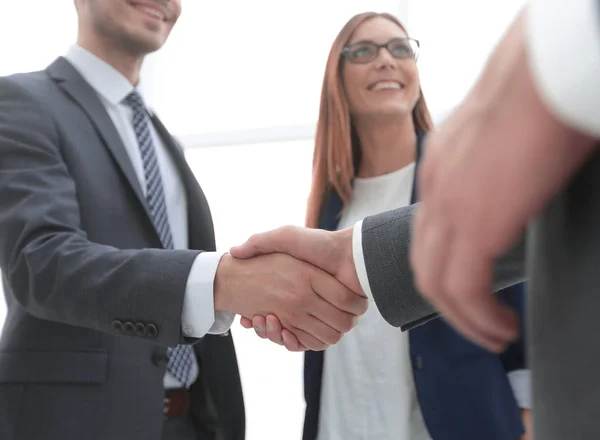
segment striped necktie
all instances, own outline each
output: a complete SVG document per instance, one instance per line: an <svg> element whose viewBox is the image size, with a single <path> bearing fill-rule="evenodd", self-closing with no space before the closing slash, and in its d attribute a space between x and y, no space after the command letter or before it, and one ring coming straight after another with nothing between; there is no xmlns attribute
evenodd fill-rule
<svg viewBox="0 0 600 440"><path fill-rule="evenodd" d="M133 110L132 122L141 155L146 182L146 197L152 219L161 241L165 249L173 249L173 241L167 211L162 179L150 130L150 122L145 104L137 91L132 91L123 102ZM194 351L190 345L179 345L167 348L167 354L169 358L167 369L178 381L188 387L189 375L194 362Z"/></svg>

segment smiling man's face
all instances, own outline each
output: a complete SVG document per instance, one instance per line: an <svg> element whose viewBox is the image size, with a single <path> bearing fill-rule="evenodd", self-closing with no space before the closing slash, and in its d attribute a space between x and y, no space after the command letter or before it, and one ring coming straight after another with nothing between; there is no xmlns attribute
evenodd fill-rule
<svg viewBox="0 0 600 440"><path fill-rule="evenodd" d="M85 32L92 32L104 40L113 41L129 52L142 55L156 51L165 43L173 27L181 14L181 0L77 0L80 22L80 29Z"/></svg>

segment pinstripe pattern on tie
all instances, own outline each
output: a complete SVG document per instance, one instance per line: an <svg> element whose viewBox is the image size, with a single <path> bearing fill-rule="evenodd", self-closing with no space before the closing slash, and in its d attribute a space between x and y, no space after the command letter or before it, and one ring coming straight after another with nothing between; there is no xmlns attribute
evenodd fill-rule
<svg viewBox="0 0 600 440"><path fill-rule="evenodd" d="M173 249L173 240L168 217L162 179L150 130L150 123L146 107L138 92L133 91L125 98L124 103L130 107L133 111L132 123L138 143L142 160L146 183L146 198L152 218L160 239L165 249ZM167 366L168 371L180 382L189 387L189 374L193 365L194 355L192 347L188 345L178 345L174 347L168 347L167 352L169 359Z"/></svg>

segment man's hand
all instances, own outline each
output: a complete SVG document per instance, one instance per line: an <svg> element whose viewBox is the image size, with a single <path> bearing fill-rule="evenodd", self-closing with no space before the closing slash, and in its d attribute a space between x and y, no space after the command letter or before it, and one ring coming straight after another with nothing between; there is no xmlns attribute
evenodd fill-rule
<svg viewBox="0 0 600 440"><path fill-rule="evenodd" d="M254 235L243 245L232 248L230 252L234 257L242 259L250 258L258 255L276 252L285 253L318 267L332 275L339 281L363 299L367 301L361 288L355 268L352 250L352 228L334 232L290 226L286 226L267 232ZM293 332L278 319L276 314L267 315L261 314L243 315L241 323L246 328L254 328L259 336L284 346L291 351L302 351L310 348L297 339ZM328 300L327 296L323 297Z"/></svg>
<svg viewBox="0 0 600 440"><path fill-rule="evenodd" d="M411 252L411 260L417 285L424 296L466 337L494 351L500 351L518 332L515 316L491 294L492 262L510 247L531 219L541 211L549 200L581 165L593 148L593 141L558 122L545 107L536 90L529 68L529 57L525 46L524 19L523 15L513 25L490 59L480 79L462 105L443 125L441 129L428 137L419 178L420 197L423 201L414 222Z"/></svg>
<svg viewBox="0 0 600 440"><path fill-rule="evenodd" d="M219 265L215 279L215 311L229 311L244 316L267 315L272 314L278 317L282 325L291 332L300 344L312 350L321 350L339 341L342 335L355 326L356 318L366 311L367 301L364 297L357 295L326 272L307 263L281 253L274 253L244 260L234 258L228 254L224 255Z"/></svg>

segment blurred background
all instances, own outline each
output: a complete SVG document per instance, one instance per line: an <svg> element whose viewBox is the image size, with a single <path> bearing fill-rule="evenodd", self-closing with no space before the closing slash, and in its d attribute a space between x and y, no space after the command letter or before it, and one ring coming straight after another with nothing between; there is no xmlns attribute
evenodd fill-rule
<svg viewBox="0 0 600 440"><path fill-rule="evenodd" d="M147 60L142 75L143 87L150 104L173 134L183 142L188 160L211 205L216 230L217 246L224 250L243 241L251 234L286 224L302 224L309 187L314 133L323 73L330 45L342 26L353 14L370 10L395 14L407 26L410 35L421 42L419 64L422 86L431 111L438 122L444 119L463 98L477 77L493 47L525 1L521 0L317 0L292 1L268 0L221 0L217 1L183 0L183 14L166 46ZM266 342L240 327L237 320L232 329L238 355L247 411L247 439L252 440L300 438L304 409L302 390L302 356ZM76 17L72 0L0 0L0 75L43 69L76 40ZM5 303L0 299L0 324L5 319Z"/></svg>

